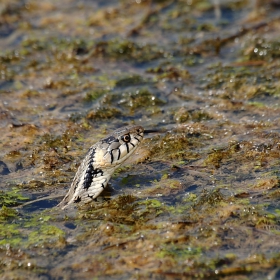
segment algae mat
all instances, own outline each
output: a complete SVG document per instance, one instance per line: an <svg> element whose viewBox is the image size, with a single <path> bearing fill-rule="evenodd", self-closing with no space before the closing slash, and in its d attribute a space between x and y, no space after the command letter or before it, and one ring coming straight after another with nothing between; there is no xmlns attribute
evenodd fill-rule
<svg viewBox="0 0 280 280"><path fill-rule="evenodd" d="M2 0L0 4L0 141L0 279L228 279L280 279L280 191L279 185L280 128L280 3L276 0L265 1L147 0L94 1ZM89 147L109 132L121 126L134 123L160 132L148 135L135 156L115 173L102 197L95 202L77 209L62 211L54 207L66 193L79 164ZM39 201L22 206L34 200Z"/></svg>

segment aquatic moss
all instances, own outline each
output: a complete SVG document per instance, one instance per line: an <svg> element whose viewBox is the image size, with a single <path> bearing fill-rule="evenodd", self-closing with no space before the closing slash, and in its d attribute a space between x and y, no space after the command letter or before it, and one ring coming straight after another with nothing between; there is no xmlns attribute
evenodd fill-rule
<svg viewBox="0 0 280 280"><path fill-rule="evenodd" d="M114 117L118 117L122 115L122 112L119 110L117 108L104 106L105 107L100 107L94 110L89 111L87 114L86 118L91 120L92 119L100 119L104 120L105 119L109 119Z"/></svg>
<svg viewBox="0 0 280 280"><path fill-rule="evenodd" d="M53 247L53 246L57 247L58 246L64 246L65 244L65 232L55 226L51 225L44 224L37 230L35 230L31 232L28 236L27 246L34 246L43 245L44 247L49 246Z"/></svg>
<svg viewBox="0 0 280 280"><path fill-rule="evenodd" d="M156 74L158 79L160 80L164 79L165 80L170 80L179 81L186 80L190 79L191 76L189 72L185 69L181 69L177 67L175 67L171 65L166 65L168 66L159 66L154 68L150 68L146 70L147 73L152 74Z"/></svg>
<svg viewBox="0 0 280 280"><path fill-rule="evenodd" d="M113 206L117 208L115 209L126 209L126 207L130 204L131 204L137 200L137 197L136 197L132 195L120 195L122 196L118 196L116 200L113 201Z"/></svg>
<svg viewBox="0 0 280 280"><path fill-rule="evenodd" d="M185 260L188 258L193 258L197 256L201 256L203 251L202 252L202 248L196 248L192 247L188 244L174 244L170 243L172 244L167 244L163 245L160 251L161 252L156 253L159 258L163 258L167 256L170 256L176 259L181 259Z"/></svg>
<svg viewBox="0 0 280 280"><path fill-rule="evenodd" d="M268 69L264 68L257 71L253 68L245 67L228 67L230 66L222 67L217 65L213 68L214 71L209 77L206 84L204 83L205 88L213 90L211 94L218 94L214 89L219 89L224 90L218 93L220 98L232 100L232 102L236 102L236 100L250 100L254 98L258 98L268 96L279 96L279 87L278 83L277 72L271 68Z"/></svg>
<svg viewBox="0 0 280 280"><path fill-rule="evenodd" d="M112 39L114 40L104 41L98 42L94 47L92 54L95 56L100 56L109 58L120 59L138 62L145 62L149 61L163 57L163 51L155 45L150 44L146 44L140 45L134 42L128 40Z"/></svg>
<svg viewBox="0 0 280 280"><path fill-rule="evenodd" d="M138 217L137 210L139 206L138 202L136 197L132 195L122 195L115 198L105 202L97 204L91 204L89 208L85 209L81 209L80 218L84 219L97 220L103 219L106 222L118 223L121 225L127 225L131 226L139 222Z"/></svg>
<svg viewBox="0 0 280 280"><path fill-rule="evenodd" d="M155 137L150 143L150 152L149 157L152 158L177 159L175 160L191 160L196 159L200 156L192 150L195 146L199 146L199 142L194 140L188 135L184 133L171 133L167 132L163 137Z"/></svg>
<svg viewBox="0 0 280 280"><path fill-rule="evenodd" d="M208 206L213 207L222 202L227 200L226 199L225 196L222 194L220 189L217 189L209 191L205 189L204 189L201 195L198 200L194 203L193 207L195 208L203 206L205 204L210 205Z"/></svg>
<svg viewBox="0 0 280 280"><path fill-rule="evenodd" d="M18 212L15 209L7 207L3 205L1 209L0 210L0 222L1 222L11 219L16 218L18 216Z"/></svg>
<svg viewBox="0 0 280 280"><path fill-rule="evenodd" d="M49 45L48 44L49 41L44 38L39 38L41 39L36 38L32 38L28 37L30 38L25 38L21 41L21 45L25 50L29 50L30 53L33 53L34 50L38 51L42 51L46 49ZM28 52L25 52L25 56L27 53Z"/></svg>
<svg viewBox="0 0 280 280"><path fill-rule="evenodd" d="M263 178L259 180L258 180L257 184L255 184L252 188L252 189L256 189L269 190L274 188L278 188L280 185L279 179L275 177L273 178Z"/></svg>
<svg viewBox="0 0 280 280"><path fill-rule="evenodd" d="M121 173L127 172L132 168L134 167L132 165L126 166L127 165L123 165L119 167L118 167L113 174L112 177L119 177Z"/></svg>
<svg viewBox="0 0 280 280"><path fill-rule="evenodd" d="M0 77L0 81L12 81L15 75L15 71L9 67L3 64L0 64L0 73L1 73ZM2 59L0 56L0 60L4 60L3 56Z"/></svg>
<svg viewBox="0 0 280 280"><path fill-rule="evenodd" d="M147 208L161 208L162 206L162 202L156 199L151 199L143 201L140 203L143 204L147 206Z"/></svg>
<svg viewBox="0 0 280 280"><path fill-rule="evenodd" d="M213 118L210 115L210 114L205 111L199 109L193 110L188 110L184 107L181 107L174 115L174 119L179 123L183 123L189 121L200 121L209 120Z"/></svg>
<svg viewBox="0 0 280 280"><path fill-rule="evenodd" d="M49 134L45 134L41 136L36 140L37 144L37 148L33 150L31 156L29 156L29 164L33 165L37 164L38 165L40 164L43 169L50 170L55 169L63 163L68 163L73 161L73 157L67 154L69 147L75 145L72 141L74 137L77 137L76 132L72 133L73 132L70 128L67 132L63 133L60 135Z"/></svg>
<svg viewBox="0 0 280 280"><path fill-rule="evenodd" d="M246 94L245 95L248 100L252 100L258 98L272 96L276 96L280 95L280 88L275 85L271 84L267 84L263 83L262 85L250 86L242 86L239 91L246 90Z"/></svg>
<svg viewBox="0 0 280 280"><path fill-rule="evenodd" d="M116 81L115 86L118 87L123 87L134 86L143 84L147 84L147 82L144 78L139 75L131 75L127 77L124 77Z"/></svg>
<svg viewBox="0 0 280 280"><path fill-rule="evenodd" d="M20 231L18 225L14 224L2 224L0 228L0 234L1 238L0 239L0 246L7 245L5 244L9 244L12 246L17 246L22 244L22 239L20 235Z"/></svg>
<svg viewBox="0 0 280 280"><path fill-rule="evenodd" d="M141 89L132 93L128 93L124 94L125 101L121 104L131 109L132 111L140 108L144 108L152 106L159 106L165 104L165 102L157 97L148 90L146 89Z"/></svg>
<svg viewBox="0 0 280 280"><path fill-rule="evenodd" d="M69 132L67 134L67 132L60 135L49 134L45 134L41 137L40 142L46 147L44 147L46 150L50 148L55 149L57 150L58 148L62 149L69 145L73 141Z"/></svg>
<svg viewBox="0 0 280 280"><path fill-rule="evenodd" d="M108 222L118 223L124 225L135 226L135 229L145 225L146 222L162 214L166 213L167 209L165 205L160 201L156 199L151 199L143 200L139 201L138 198L132 195L123 195L104 203L101 205L91 205L92 208L86 210L86 212L82 211L80 216L85 219L98 220L102 218L103 219Z"/></svg>
<svg viewBox="0 0 280 280"><path fill-rule="evenodd" d="M279 41L269 41L262 37L257 37L259 38L254 38L250 46L245 51L245 55L246 59L252 61L256 60L260 60L271 61L271 60L280 58L280 45Z"/></svg>
<svg viewBox="0 0 280 280"><path fill-rule="evenodd" d="M233 156L240 156L241 147L243 148L242 153L246 152L246 149L243 147L246 146L246 142L242 143L231 142L227 147L223 147L214 149L212 150L204 161L204 165L208 167L212 166L216 168L220 168L223 162L227 162L229 159L230 161ZM244 156L242 160L245 160Z"/></svg>
<svg viewBox="0 0 280 280"><path fill-rule="evenodd" d="M16 249L19 245L22 248L30 248L31 246L60 247L65 245L65 234L62 230L55 226L50 224L53 218L53 217L43 213L37 214L32 214L25 216L18 220L19 212L15 210L10 208L6 208L3 206L1 210L1 214L0 218L1 224L0 236L1 236L0 244L5 246L8 244ZM11 224L6 222L13 218L16 222Z"/></svg>
<svg viewBox="0 0 280 280"><path fill-rule="evenodd" d="M173 179L168 179L163 177L159 182L156 181L149 189L145 191L145 194L151 196L149 195L162 196L168 196L173 195L183 190L183 185L179 180Z"/></svg>
<svg viewBox="0 0 280 280"><path fill-rule="evenodd" d="M76 55L84 54L88 52L87 50L88 46L89 46L87 42L81 39L73 38L68 38L48 37L50 38L44 37L26 37L21 41L21 45L23 49L27 50L31 53L30 54L34 53L34 51L41 51L50 50L55 54L59 51L61 55L63 51L69 51Z"/></svg>
<svg viewBox="0 0 280 280"><path fill-rule="evenodd" d="M97 90L99 89L95 90L88 91L83 99L84 101L89 102L95 101L99 98L101 97L109 91L102 89Z"/></svg>
<svg viewBox="0 0 280 280"><path fill-rule="evenodd" d="M105 104L114 104L117 106L122 108L125 113L125 109L129 109L130 113L133 113L138 110L142 112L143 113L146 111L156 108L165 104L165 101L158 97L149 90L145 88L140 88L140 89L128 91L106 95L102 102Z"/></svg>

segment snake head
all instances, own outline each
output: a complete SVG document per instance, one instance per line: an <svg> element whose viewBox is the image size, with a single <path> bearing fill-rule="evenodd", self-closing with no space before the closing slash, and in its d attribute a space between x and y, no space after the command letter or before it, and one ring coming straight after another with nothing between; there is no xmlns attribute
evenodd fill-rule
<svg viewBox="0 0 280 280"><path fill-rule="evenodd" d="M139 126L127 126L118 129L109 136L101 140L100 148L102 149L103 153L103 164L105 164L109 167L110 166L114 166L119 165L127 159L136 149L142 140L144 135L144 131L143 127Z"/></svg>

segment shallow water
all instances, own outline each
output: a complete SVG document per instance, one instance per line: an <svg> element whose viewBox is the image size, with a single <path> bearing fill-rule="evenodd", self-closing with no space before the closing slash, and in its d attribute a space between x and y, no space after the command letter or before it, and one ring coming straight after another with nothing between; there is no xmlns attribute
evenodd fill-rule
<svg viewBox="0 0 280 280"><path fill-rule="evenodd" d="M133 279L137 278L168 279L279 279L280 249L279 129L280 63L280 6L278 1L209 1L203 0L105 1L39 1L2 0L0 6L0 199L2 208L0 212L0 279ZM149 134L135 155L114 174L107 189L97 202L75 209L60 210L54 207L67 192L79 164L89 147L111 131L122 125L137 123L148 129L158 129L159 133Z"/></svg>

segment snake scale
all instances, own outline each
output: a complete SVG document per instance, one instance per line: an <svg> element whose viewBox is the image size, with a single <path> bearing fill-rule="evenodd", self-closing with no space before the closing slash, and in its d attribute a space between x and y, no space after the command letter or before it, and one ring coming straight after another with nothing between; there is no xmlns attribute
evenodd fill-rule
<svg viewBox="0 0 280 280"><path fill-rule="evenodd" d="M58 206L64 209L73 204L82 204L90 202L100 195L105 188L114 172L136 149L142 140L144 135L144 131L143 127L135 125L121 127L115 131L89 148L89 149L85 157L81 163L78 169L68 192Z"/></svg>

